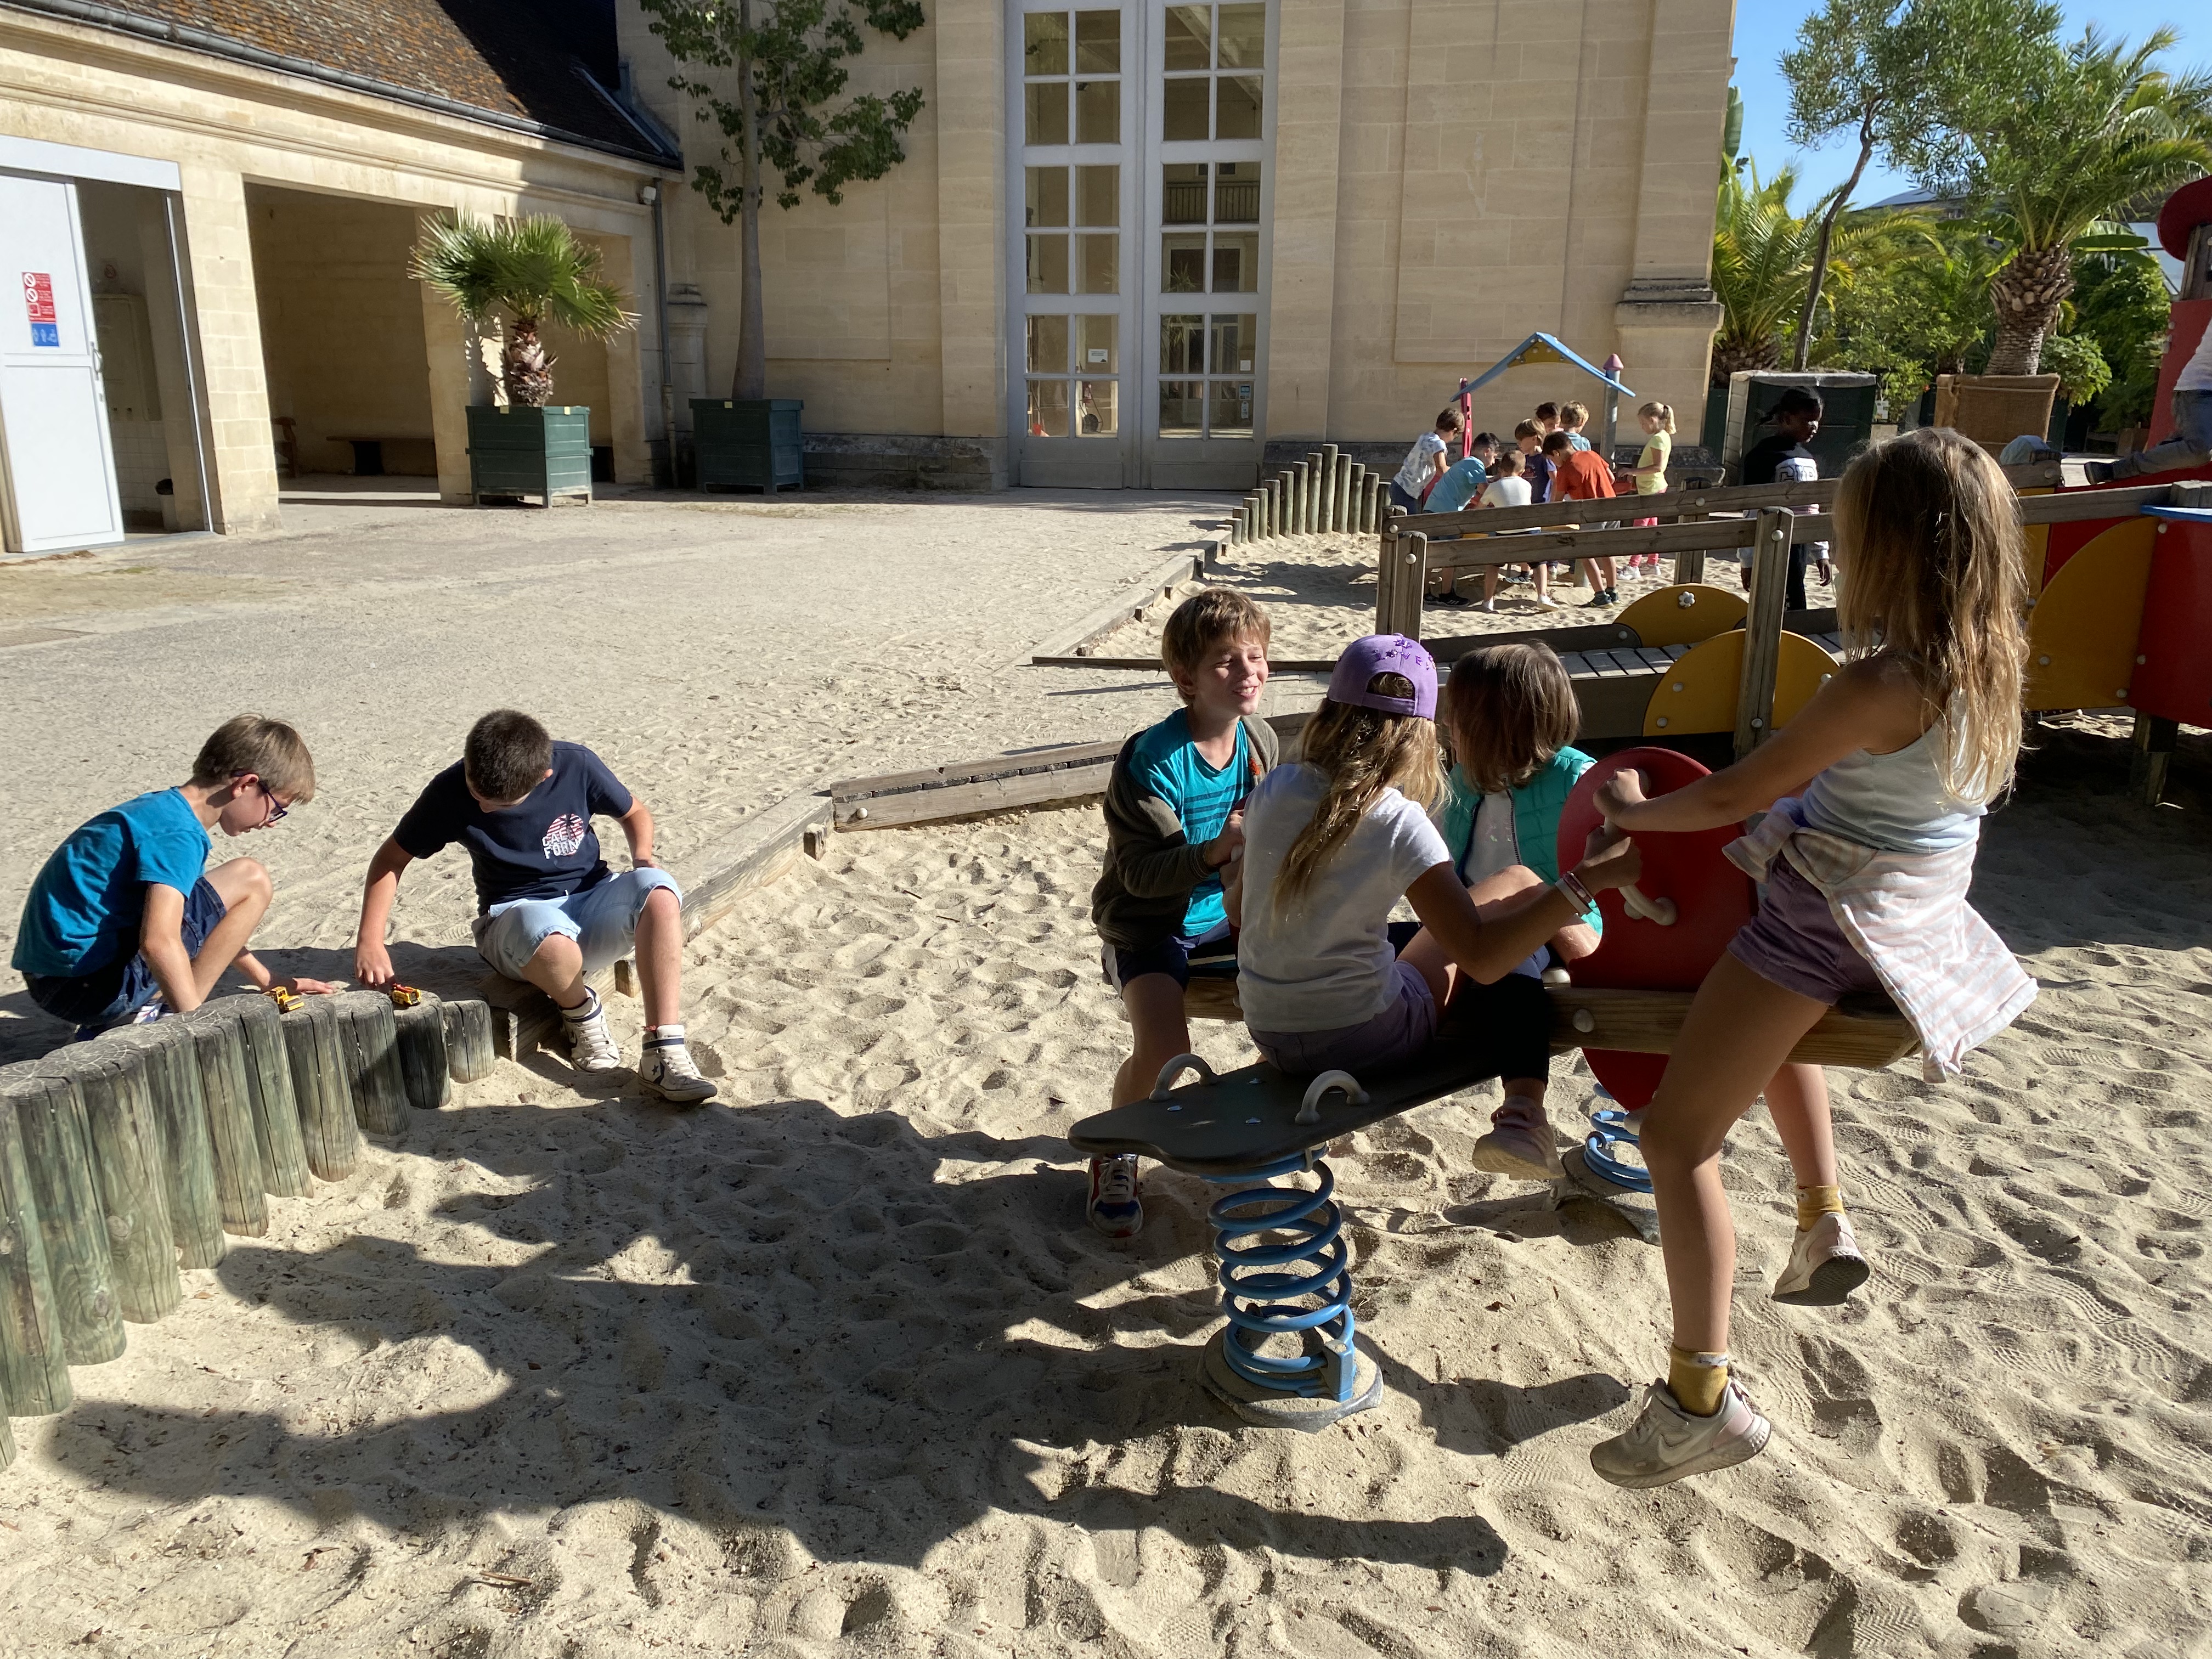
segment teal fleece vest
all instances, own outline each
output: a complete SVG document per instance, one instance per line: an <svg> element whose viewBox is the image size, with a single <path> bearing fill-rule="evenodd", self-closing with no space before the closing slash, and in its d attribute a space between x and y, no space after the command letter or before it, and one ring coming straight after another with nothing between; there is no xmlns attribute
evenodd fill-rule
<svg viewBox="0 0 2212 1659"><path fill-rule="evenodd" d="M1560 873L1557 854L1558 828L1567 800L1578 778L1595 763L1592 757L1571 747L1560 750L1527 782L1511 790L1516 838L1522 862L1547 883L1558 881ZM1437 824L1456 870L1463 866L1470 845L1481 797L1460 766L1455 765L1449 775L1447 796ZM1595 911L1583 918L1595 928L1601 925Z"/></svg>

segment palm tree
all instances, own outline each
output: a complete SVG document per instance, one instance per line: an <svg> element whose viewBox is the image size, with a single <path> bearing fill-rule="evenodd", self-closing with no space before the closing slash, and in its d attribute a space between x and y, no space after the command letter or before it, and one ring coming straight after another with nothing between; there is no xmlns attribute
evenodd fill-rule
<svg viewBox="0 0 2212 1659"><path fill-rule="evenodd" d="M578 239L563 222L549 215L488 222L459 213L437 216L426 227L410 262L410 273L449 300L466 321L481 327L507 318L501 380L508 404L541 407L551 400L553 359L547 355L541 331L547 318L586 337L601 339L636 325L636 315L623 311L622 293L599 275L600 252Z"/></svg>
<svg viewBox="0 0 2212 1659"><path fill-rule="evenodd" d="M2027 375L2038 372L2041 343L2074 287L2072 266L2076 241L2134 198L2169 190L2212 167L2212 72L2170 75L2155 64L2178 37L2160 28L2132 50L2091 28L2072 44L2028 43L2024 81L1981 73L1982 66L1960 63L1942 125L1966 142L1963 152L1933 168L1923 182L1939 186L1948 176L2002 217L2015 251L1990 279L1997 327L1989 373Z"/></svg>

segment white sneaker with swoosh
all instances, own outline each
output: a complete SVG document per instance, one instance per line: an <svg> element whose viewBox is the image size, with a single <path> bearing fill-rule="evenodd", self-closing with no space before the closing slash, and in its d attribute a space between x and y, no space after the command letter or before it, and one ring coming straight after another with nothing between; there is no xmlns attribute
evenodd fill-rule
<svg viewBox="0 0 2212 1659"><path fill-rule="evenodd" d="M1821 1213L1812 1227L1796 1232L1788 1264L1771 1291L1771 1299L1786 1304L1822 1306L1839 1305L1870 1276L1870 1267L1857 1246L1849 1219L1838 1212Z"/></svg>
<svg viewBox="0 0 2212 1659"><path fill-rule="evenodd" d="M1640 1413L1625 1432L1597 1444L1589 1454L1594 1470L1610 1483L1627 1488L1645 1488L1746 1462L1764 1449L1771 1437L1771 1423L1752 1406L1739 1383L1732 1378L1727 1382L1719 1409L1711 1417L1695 1416L1684 1410L1663 1382L1656 1381L1646 1389Z"/></svg>

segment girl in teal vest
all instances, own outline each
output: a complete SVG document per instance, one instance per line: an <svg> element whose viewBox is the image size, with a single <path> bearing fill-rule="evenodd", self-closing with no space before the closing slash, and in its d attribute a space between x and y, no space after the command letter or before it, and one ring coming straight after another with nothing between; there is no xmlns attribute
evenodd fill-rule
<svg viewBox="0 0 2212 1659"><path fill-rule="evenodd" d="M1578 727L1579 707L1563 664L1543 645L1505 644L1470 651L1453 668L1443 702L1443 722L1455 757L1437 824L1460 878L1480 905L1529 884L1524 870L1547 884L1559 879L1556 850L1559 819L1574 784L1594 760L1569 744ZM1542 1097L1510 1096L1492 1115L1492 1129L1477 1141L1471 1158L1475 1168L1542 1180L1561 1173L1555 1142ZM1594 910L1553 937L1548 946L1559 963L1586 956L1597 947L1599 919Z"/></svg>

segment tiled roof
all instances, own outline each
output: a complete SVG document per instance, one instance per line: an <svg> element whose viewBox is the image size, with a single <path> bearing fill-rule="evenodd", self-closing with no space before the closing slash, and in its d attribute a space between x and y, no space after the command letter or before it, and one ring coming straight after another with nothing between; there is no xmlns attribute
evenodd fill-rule
<svg viewBox="0 0 2212 1659"><path fill-rule="evenodd" d="M220 53L234 44L250 62L267 54L487 114L495 118L529 123L595 148L650 155L660 149L610 102L617 76L613 0L8 0L26 9L159 36L162 26L173 27L178 45ZM140 19L154 30L131 27Z"/></svg>

